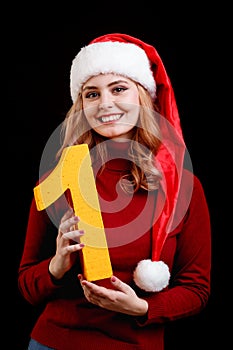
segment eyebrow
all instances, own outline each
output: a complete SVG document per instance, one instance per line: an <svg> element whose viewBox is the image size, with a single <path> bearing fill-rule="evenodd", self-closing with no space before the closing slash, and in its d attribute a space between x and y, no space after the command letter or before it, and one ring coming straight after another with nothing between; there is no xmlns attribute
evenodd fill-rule
<svg viewBox="0 0 233 350"><path fill-rule="evenodd" d="M119 84L122 83L128 83L127 81L123 80L116 80L118 81L114 81L108 84L107 86L110 87L113 85ZM87 86L83 88L83 91L92 89L96 89L98 87L94 86Z"/></svg>

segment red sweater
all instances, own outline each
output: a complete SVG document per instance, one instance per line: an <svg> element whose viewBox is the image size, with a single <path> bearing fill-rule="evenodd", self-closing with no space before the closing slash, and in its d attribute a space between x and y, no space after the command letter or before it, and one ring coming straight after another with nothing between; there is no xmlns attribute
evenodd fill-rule
<svg viewBox="0 0 233 350"><path fill-rule="evenodd" d="M136 293L147 300L149 307L147 315L143 317L136 317L106 310L89 303L85 298L77 276L81 269L79 254L73 267L59 283L54 282L48 270L50 259L55 253L57 229L60 218L67 209L67 204L63 196L47 210L37 211L34 199L32 201L29 217L24 250L19 269L19 289L26 300L33 305L42 305L44 308L31 333L32 338L45 345L58 350L157 350L164 350L164 327L166 322L176 320L199 313L206 305L210 291L211 239L209 213L203 189L198 179L194 177L193 191L189 207L183 219L174 231L170 234L164 245L161 258L169 267L171 274L170 282L168 288L160 292L151 293L142 291L134 284L132 276L137 263L143 259L151 258L151 228L156 202L156 191L149 193L142 191L133 196L125 194L116 184L129 165L128 161L124 159L115 159L109 162L104 171L96 176L96 182L109 249L114 274L135 289ZM121 150L114 151L114 159L117 151L119 157L125 157L125 150L123 145ZM192 174L185 170L183 181Z"/></svg>

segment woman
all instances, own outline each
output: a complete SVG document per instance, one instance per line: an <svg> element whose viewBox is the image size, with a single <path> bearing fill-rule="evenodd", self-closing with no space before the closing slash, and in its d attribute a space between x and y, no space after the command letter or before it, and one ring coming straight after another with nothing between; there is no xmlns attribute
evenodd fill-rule
<svg viewBox="0 0 233 350"><path fill-rule="evenodd" d="M111 349L164 350L164 330L166 323L197 314L207 305L210 291L211 249L211 235L209 213L202 185L190 169L185 169L184 160L187 155L173 89L160 57L154 47L132 36L115 33L101 36L82 49L72 62L70 81L71 95L73 104L62 125L62 144L57 154L57 161L66 147L85 143L89 146L113 274L108 280L88 281L82 271L81 252L85 247L79 239L86 234L78 226L81 219L72 208L72 200L69 193L56 201L46 210L38 211L34 198L31 205L24 249L19 269L19 289L26 300L33 305L43 305L43 310L31 333L31 339L28 349L53 349L60 350Z"/></svg>

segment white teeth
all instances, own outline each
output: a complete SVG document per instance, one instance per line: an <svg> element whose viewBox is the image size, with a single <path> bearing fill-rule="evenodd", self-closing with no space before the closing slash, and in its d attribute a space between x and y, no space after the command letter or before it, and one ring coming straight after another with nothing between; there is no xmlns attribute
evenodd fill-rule
<svg viewBox="0 0 233 350"><path fill-rule="evenodd" d="M100 118L102 122L106 122L118 120L121 118L121 114L117 114L119 115L114 115L106 117L102 117Z"/></svg>

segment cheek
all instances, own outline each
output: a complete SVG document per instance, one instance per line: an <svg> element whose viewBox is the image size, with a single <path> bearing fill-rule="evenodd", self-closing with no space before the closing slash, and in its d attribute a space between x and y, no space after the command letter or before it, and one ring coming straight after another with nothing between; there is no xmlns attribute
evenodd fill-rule
<svg viewBox="0 0 233 350"><path fill-rule="evenodd" d="M122 100L119 99L117 102L118 106L120 106L122 110L123 110L127 113L132 115L133 114L135 113L137 116L139 113L140 104L139 95L137 90L135 87L135 90L130 92L130 94L129 94Z"/></svg>
<svg viewBox="0 0 233 350"><path fill-rule="evenodd" d="M132 90L131 91L130 98L131 104L133 104L139 106L140 104L139 97L139 93L137 87L135 86L136 87Z"/></svg>
<svg viewBox="0 0 233 350"><path fill-rule="evenodd" d="M139 118L140 110L140 106L136 104L131 104L133 105L129 105L127 111L127 117L132 123L133 124L135 125L137 122Z"/></svg>
<svg viewBox="0 0 233 350"><path fill-rule="evenodd" d="M89 121L93 119L93 116L94 118L97 112L97 107L96 107L92 105L91 107L87 104L86 106L84 103L83 108L83 110L87 120Z"/></svg>

